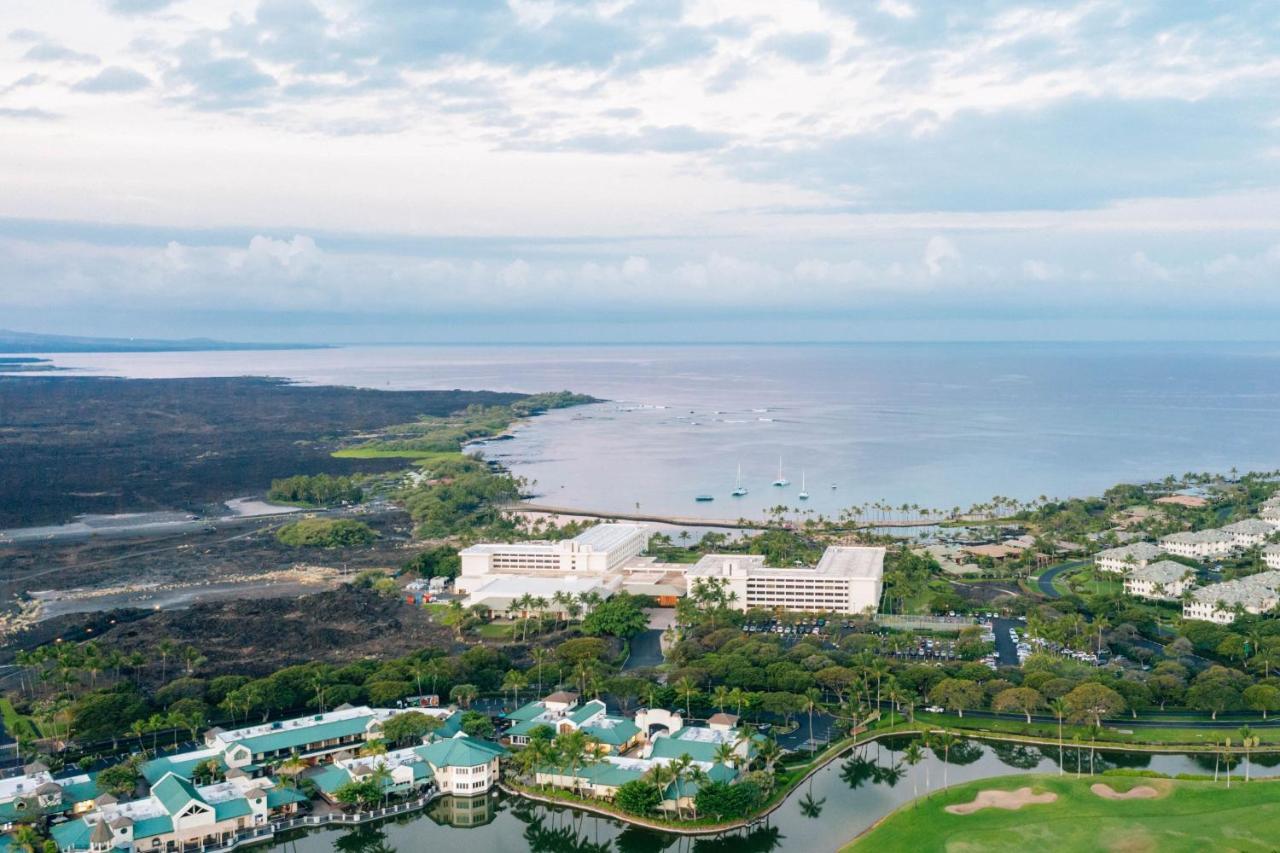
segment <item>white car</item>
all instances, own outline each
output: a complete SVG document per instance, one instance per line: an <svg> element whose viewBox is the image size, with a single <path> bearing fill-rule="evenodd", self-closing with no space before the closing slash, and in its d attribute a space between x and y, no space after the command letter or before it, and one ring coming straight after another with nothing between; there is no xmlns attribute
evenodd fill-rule
<svg viewBox="0 0 1280 853"><path fill-rule="evenodd" d="M945 709L942 706L933 705L925 707L924 711L931 713L943 713Z"/></svg>

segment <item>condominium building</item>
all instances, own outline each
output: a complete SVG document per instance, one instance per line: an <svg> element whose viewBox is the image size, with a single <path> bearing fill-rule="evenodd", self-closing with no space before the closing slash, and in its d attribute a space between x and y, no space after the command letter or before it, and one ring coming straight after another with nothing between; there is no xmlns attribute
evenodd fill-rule
<svg viewBox="0 0 1280 853"><path fill-rule="evenodd" d="M1163 549L1154 543L1146 542L1135 542L1099 552L1095 557L1095 566L1100 571L1123 574L1135 568L1146 566L1164 553Z"/></svg>
<svg viewBox="0 0 1280 853"><path fill-rule="evenodd" d="M1146 564L1134 568L1125 576L1124 587L1126 593L1139 597L1161 600L1176 600L1195 583L1195 570L1181 563L1165 560Z"/></svg>
<svg viewBox="0 0 1280 853"><path fill-rule="evenodd" d="M1189 600L1184 603L1183 612L1184 618L1227 624L1234 622L1239 611L1255 614L1265 613L1273 609L1280 601L1280 571L1265 571L1258 574L1207 586L1194 590Z"/></svg>
<svg viewBox="0 0 1280 853"><path fill-rule="evenodd" d="M263 764L274 759L295 756L307 759L313 759L359 746L368 740L380 738L382 723L397 712L390 709L343 706L333 711L295 719L272 722L233 730L211 728L205 735L206 747L217 750L226 766L234 768Z"/></svg>
<svg viewBox="0 0 1280 853"><path fill-rule="evenodd" d="M1158 540L1163 551L1169 554L1197 559L1210 559L1228 556L1237 547L1235 537L1230 533L1215 529L1179 532L1167 535Z"/></svg>
<svg viewBox="0 0 1280 853"><path fill-rule="evenodd" d="M881 547L851 547L835 546L827 549L815 567L769 568L764 565L764 558L757 555L706 555L687 571L687 578L690 590L697 584L719 584L729 596L730 606L741 610L757 608L853 614L875 611L878 607L883 584L883 564L886 551Z"/></svg>
<svg viewBox="0 0 1280 853"><path fill-rule="evenodd" d="M459 593L470 593L492 580L495 575L543 576L560 578L578 575L604 575L617 570L625 563L643 553L652 534L647 525L627 523L607 523L597 525L568 540L553 542L486 543L474 545L460 551L461 569L454 586Z"/></svg>
<svg viewBox="0 0 1280 853"><path fill-rule="evenodd" d="M1257 519L1245 519L1223 527L1222 532L1230 534L1237 549L1247 549L1263 544L1270 536L1276 532L1276 526L1263 520Z"/></svg>
<svg viewBox="0 0 1280 853"><path fill-rule="evenodd" d="M1263 558L1266 565L1270 568L1280 570L1280 544L1273 544L1265 547L1263 551Z"/></svg>

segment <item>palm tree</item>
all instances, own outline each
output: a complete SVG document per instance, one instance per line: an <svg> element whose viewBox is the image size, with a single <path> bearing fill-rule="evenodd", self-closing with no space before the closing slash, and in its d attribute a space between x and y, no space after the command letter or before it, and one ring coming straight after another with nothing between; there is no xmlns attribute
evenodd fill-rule
<svg viewBox="0 0 1280 853"><path fill-rule="evenodd" d="M923 751L917 743L913 741L903 752L903 760L910 767L914 768L925 757ZM918 806L918 779L915 773L912 773L913 789L913 807Z"/></svg>
<svg viewBox="0 0 1280 853"><path fill-rule="evenodd" d="M531 653L531 657L537 668L537 685L538 695L542 696L542 673L543 667L550 657L552 653L548 650L543 648L536 648Z"/></svg>
<svg viewBox="0 0 1280 853"><path fill-rule="evenodd" d="M739 756L735 749L735 744L726 742L722 742L716 745L714 753L714 762L727 766L736 766Z"/></svg>
<svg viewBox="0 0 1280 853"><path fill-rule="evenodd" d="M775 739L771 737L760 744L757 749L757 754L763 763L766 773L772 773L774 765L780 760L782 753L781 748Z"/></svg>
<svg viewBox="0 0 1280 853"><path fill-rule="evenodd" d="M667 763L655 763L647 772L645 778L659 790L660 803L666 800L666 791L675 780L675 770ZM676 802L678 809L678 790Z"/></svg>
<svg viewBox="0 0 1280 853"><path fill-rule="evenodd" d="M959 743L959 739L954 735L949 732L944 732L937 737L937 744L942 746L944 754L943 758L944 762L944 789L949 787L949 751L951 747Z"/></svg>
<svg viewBox="0 0 1280 853"><path fill-rule="evenodd" d="M730 689L723 685L717 685L714 690L712 696L712 702L722 714L726 705L732 701Z"/></svg>
<svg viewBox="0 0 1280 853"><path fill-rule="evenodd" d="M700 694L697 684L687 675L681 678L675 685L676 693L678 697L686 702L686 719L691 719L691 699Z"/></svg>
<svg viewBox="0 0 1280 853"><path fill-rule="evenodd" d="M162 668L161 681L166 681L167 665L167 659L175 650L175 644L170 640L166 638L161 640L156 646L156 650L161 659Z"/></svg>
<svg viewBox="0 0 1280 853"><path fill-rule="evenodd" d="M1067 705L1063 698L1059 697L1051 700L1047 705L1057 718L1058 724L1059 746L1059 775L1064 774L1063 757L1063 721L1069 710Z"/></svg>
<svg viewBox="0 0 1280 853"><path fill-rule="evenodd" d="M381 799L384 806L385 806L388 794L387 788L393 777L385 761L379 761L373 770L370 776L370 780L376 784L381 794Z"/></svg>
<svg viewBox="0 0 1280 853"><path fill-rule="evenodd" d="M504 691L511 691L514 706L519 706L519 690L527 685L527 679L524 674L517 670L510 670L505 674L501 689Z"/></svg>
<svg viewBox="0 0 1280 853"><path fill-rule="evenodd" d="M466 610L461 601L455 599L449 603L447 611L442 620L446 625L454 628L457 640L460 641L463 639L463 628L466 618Z"/></svg>
<svg viewBox="0 0 1280 853"><path fill-rule="evenodd" d="M816 743L814 739L813 724L813 717L814 711L820 704L822 696L821 691L814 687L809 687L803 695L804 703L808 714L809 724L809 741L811 755L815 750Z"/></svg>
<svg viewBox="0 0 1280 853"><path fill-rule="evenodd" d="M1245 755L1245 782L1250 781L1250 753L1252 749L1257 747L1260 742L1260 738L1254 735L1250 727L1246 725L1239 730L1241 742Z"/></svg>

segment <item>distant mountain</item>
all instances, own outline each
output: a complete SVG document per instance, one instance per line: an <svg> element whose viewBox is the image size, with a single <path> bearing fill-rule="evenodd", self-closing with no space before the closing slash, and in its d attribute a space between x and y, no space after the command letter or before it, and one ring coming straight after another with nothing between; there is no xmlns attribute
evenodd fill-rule
<svg viewBox="0 0 1280 853"><path fill-rule="evenodd" d="M57 335L23 332L0 329L0 353L65 352L162 352L248 350L309 349L327 348L326 345L227 342L204 338L194 338L175 340L132 338L106 338Z"/></svg>

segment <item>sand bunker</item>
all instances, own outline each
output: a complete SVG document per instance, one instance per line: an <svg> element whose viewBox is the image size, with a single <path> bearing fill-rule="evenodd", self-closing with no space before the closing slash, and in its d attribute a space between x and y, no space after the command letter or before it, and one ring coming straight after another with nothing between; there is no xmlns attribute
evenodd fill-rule
<svg viewBox="0 0 1280 853"><path fill-rule="evenodd" d="M953 814L963 815L970 814L985 808L997 808L1016 811L1026 805L1051 803L1057 800L1057 794L1050 792L1037 794L1028 786L1011 791L995 790L984 790L978 793L974 801L966 804L958 804L947 806L946 811Z"/></svg>
<svg viewBox="0 0 1280 853"><path fill-rule="evenodd" d="M1106 784L1096 783L1091 786L1091 791L1095 794L1106 799L1113 800L1142 799L1151 799L1159 796L1159 791L1151 786L1141 785L1135 787L1126 792L1118 792Z"/></svg>

